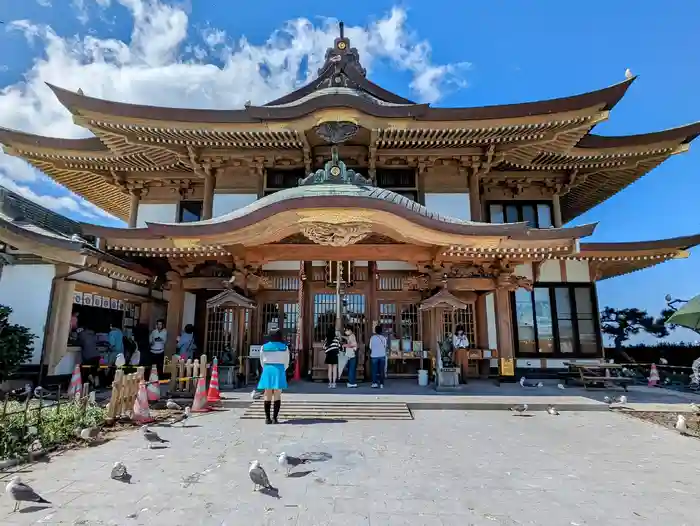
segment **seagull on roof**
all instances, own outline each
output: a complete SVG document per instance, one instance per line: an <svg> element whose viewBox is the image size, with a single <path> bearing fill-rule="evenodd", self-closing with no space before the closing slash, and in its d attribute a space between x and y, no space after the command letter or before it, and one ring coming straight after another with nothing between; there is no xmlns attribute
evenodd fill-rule
<svg viewBox="0 0 700 526"><path fill-rule="evenodd" d="M625 71L625 77L626 79L630 79L634 76L630 68L627 68Z"/></svg>

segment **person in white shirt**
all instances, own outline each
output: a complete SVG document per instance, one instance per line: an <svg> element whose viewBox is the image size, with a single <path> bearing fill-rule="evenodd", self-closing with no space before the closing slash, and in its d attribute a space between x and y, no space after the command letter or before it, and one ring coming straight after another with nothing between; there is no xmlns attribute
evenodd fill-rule
<svg viewBox="0 0 700 526"><path fill-rule="evenodd" d="M165 322L162 318L156 321L156 328L151 333L149 339L150 353L148 366L156 365L159 379L163 379L164 352L167 339L167 332L165 328ZM145 374L148 375L148 369Z"/></svg>
<svg viewBox="0 0 700 526"><path fill-rule="evenodd" d="M464 325L458 325L453 336L453 346L455 350L460 349L464 349L469 348L470 343L468 338L465 332Z"/></svg>
<svg viewBox="0 0 700 526"><path fill-rule="evenodd" d="M348 362L348 377L347 388L357 388L356 379L357 357L357 340L355 335L350 327L346 327L345 332L345 336L346 342L343 346Z"/></svg>
<svg viewBox="0 0 700 526"><path fill-rule="evenodd" d="M380 324L375 327L375 334L371 337L369 342L371 363L372 379L372 388L383 388L384 386L385 367L386 361L387 338L382 333L382 328Z"/></svg>

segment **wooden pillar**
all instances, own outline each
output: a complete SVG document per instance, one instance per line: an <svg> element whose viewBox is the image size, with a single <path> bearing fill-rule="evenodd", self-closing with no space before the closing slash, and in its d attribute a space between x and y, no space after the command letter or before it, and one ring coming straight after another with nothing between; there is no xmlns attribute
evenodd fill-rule
<svg viewBox="0 0 700 526"><path fill-rule="evenodd" d="M558 194L554 194L552 198L552 220L554 228L562 228L562 218L560 201L560 197Z"/></svg>
<svg viewBox="0 0 700 526"><path fill-rule="evenodd" d="M487 294L483 293L478 296L475 307L476 311L476 323L477 329L475 346L481 349L489 349L487 309L486 299Z"/></svg>
<svg viewBox="0 0 700 526"><path fill-rule="evenodd" d="M470 213L471 221L482 221L482 207L480 187L480 173L476 170L472 170L469 177L469 189Z"/></svg>
<svg viewBox="0 0 700 526"><path fill-rule="evenodd" d="M130 191L130 207L128 225L129 228L136 228L137 224L139 206L141 194L140 190L135 189Z"/></svg>
<svg viewBox="0 0 700 526"><path fill-rule="evenodd" d="M495 307L498 350L500 358L511 359L514 357L513 332L512 327L512 314L510 308L510 292L504 288L499 288L495 290Z"/></svg>
<svg viewBox="0 0 700 526"><path fill-rule="evenodd" d="M204 179L204 187L202 211L202 220L211 219L213 214L213 202L216 183L216 175L207 170Z"/></svg>
<svg viewBox="0 0 700 526"><path fill-rule="evenodd" d="M166 323L167 337L165 349L166 356L172 356L175 352L176 348L177 338L180 334L184 302L184 291L180 275L174 272L169 272L167 276L171 286L166 319Z"/></svg>

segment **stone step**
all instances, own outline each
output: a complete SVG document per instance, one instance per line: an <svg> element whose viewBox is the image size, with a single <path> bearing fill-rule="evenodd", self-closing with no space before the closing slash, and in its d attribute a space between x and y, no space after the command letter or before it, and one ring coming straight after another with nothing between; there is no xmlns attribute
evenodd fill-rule
<svg viewBox="0 0 700 526"><path fill-rule="evenodd" d="M341 402L283 401L279 417L284 420L295 419L360 420L413 420L413 416L406 403L392 402ZM264 419L265 417L263 401L257 400L249 406L241 417L243 419Z"/></svg>

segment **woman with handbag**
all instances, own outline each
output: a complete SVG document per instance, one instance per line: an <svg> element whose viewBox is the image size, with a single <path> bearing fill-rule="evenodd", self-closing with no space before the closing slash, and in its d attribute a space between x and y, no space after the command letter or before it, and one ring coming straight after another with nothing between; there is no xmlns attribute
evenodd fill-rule
<svg viewBox="0 0 700 526"><path fill-rule="evenodd" d="M183 332L178 339L177 344L177 352L183 360L193 359L197 347L194 341L194 326L191 324L187 324L184 328Z"/></svg>

